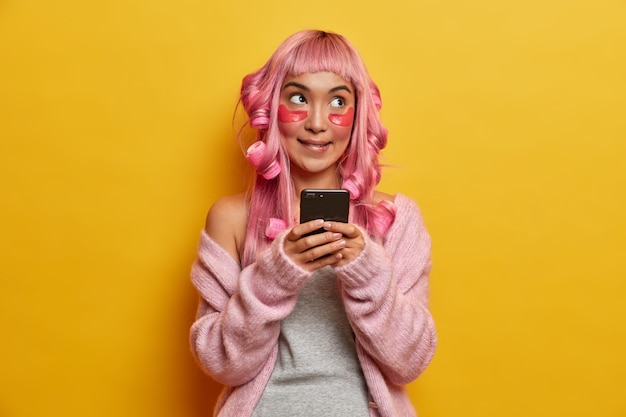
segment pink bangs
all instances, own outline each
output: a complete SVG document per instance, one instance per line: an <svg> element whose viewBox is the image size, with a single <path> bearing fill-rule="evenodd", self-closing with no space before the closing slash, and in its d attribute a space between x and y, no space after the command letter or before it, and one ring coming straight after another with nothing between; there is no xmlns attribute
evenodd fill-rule
<svg viewBox="0 0 626 417"><path fill-rule="evenodd" d="M285 75L289 74L295 76L310 72L332 72L351 82L356 87L362 85L361 77L363 70L359 57L355 55L354 49L344 37L334 33L311 31L312 32L301 33L287 40L285 44L285 50L291 50L288 59L277 59L278 64L277 73Z"/></svg>

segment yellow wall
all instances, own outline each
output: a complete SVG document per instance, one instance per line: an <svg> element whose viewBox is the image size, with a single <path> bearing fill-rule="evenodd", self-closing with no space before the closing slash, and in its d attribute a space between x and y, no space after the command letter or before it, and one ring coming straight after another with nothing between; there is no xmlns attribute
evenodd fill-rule
<svg viewBox="0 0 626 417"><path fill-rule="evenodd" d="M434 239L432 305L441 341L432 367L409 389L421 417L548 416L626 416L626 328L625 197L626 181L626 4L622 1L527 0L419 1L278 1L29 1L0 2L0 224L0 416L43 416L196 417L208 415L217 387L200 373L188 353L187 334L195 310L195 295L187 277L205 212L216 197L243 189L242 163L230 123L241 76L259 67L283 38L300 28L318 27L344 33L359 47L383 93L383 118L392 133L384 161L396 167L386 170L383 190L404 192L419 201Z"/></svg>

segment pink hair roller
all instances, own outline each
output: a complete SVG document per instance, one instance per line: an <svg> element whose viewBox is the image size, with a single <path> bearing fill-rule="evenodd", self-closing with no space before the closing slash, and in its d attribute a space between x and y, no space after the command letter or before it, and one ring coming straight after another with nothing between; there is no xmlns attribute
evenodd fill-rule
<svg viewBox="0 0 626 417"><path fill-rule="evenodd" d="M266 227L265 231L266 237L272 240L276 238L279 233L287 228L287 224L284 220L276 218L270 218Z"/></svg>
<svg viewBox="0 0 626 417"><path fill-rule="evenodd" d="M257 141L248 148L246 152L246 159L254 166L255 170L267 180L274 178L279 174L281 170L279 165L276 160L273 160L266 169L262 170L260 168L261 163L265 153L266 147L265 143L261 141Z"/></svg>
<svg viewBox="0 0 626 417"><path fill-rule="evenodd" d="M347 190L350 194L350 199L353 200L357 200L360 196L361 194L359 189L356 183L353 178L358 179L362 179L360 175L355 173L349 178L343 182L342 187L342 188Z"/></svg>
<svg viewBox="0 0 626 417"><path fill-rule="evenodd" d="M261 174L266 180L269 180L275 178L279 174L281 170L280 166L275 159L270 164L268 168Z"/></svg>
<svg viewBox="0 0 626 417"><path fill-rule="evenodd" d="M397 211L395 204L387 200L382 200L376 208L375 210L376 214L374 221L376 227L379 233L383 235L387 232L389 228L395 219Z"/></svg>
<svg viewBox="0 0 626 417"><path fill-rule="evenodd" d="M264 154L265 150L265 144L261 141L257 141L248 148L246 152L246 159L257 169L258 169Z"/></svg>
<svg viewBox="0 0 626 417"><path fill-rule="evenodd" d="M250 115L250 127L257 129L266 129L269 125L270 120L267 115L267 111L261 109L257 111Z"/></svg>

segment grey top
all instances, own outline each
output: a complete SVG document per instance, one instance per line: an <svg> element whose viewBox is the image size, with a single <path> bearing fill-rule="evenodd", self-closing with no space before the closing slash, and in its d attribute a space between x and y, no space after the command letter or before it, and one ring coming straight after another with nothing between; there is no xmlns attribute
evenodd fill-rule
<svg viewBox="0 0 626 417"><path fill-rule="evenodd" d="M325 267L315 272L306 284L300 294L294 311L282 321L278 355L274 369L262 396L253 413L253 417L333 416L352 417L369 417L367 388L357 355L354 335L348 320L340 297L336 275L332 267Z"/></svg>

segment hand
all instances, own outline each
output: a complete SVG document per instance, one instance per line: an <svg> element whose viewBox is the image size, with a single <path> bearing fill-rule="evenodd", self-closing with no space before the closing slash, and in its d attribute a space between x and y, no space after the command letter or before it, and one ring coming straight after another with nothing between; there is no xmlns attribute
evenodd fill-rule
<svg viewBox="0 0 626 417"><path fill-rule="evenodd" d="M355 259L362 251L365 245L365 241L359 228L354 225L349 223L333 222L325 222L323 228L329 232L342 234L345 245L337 254L342 256L334 265L336 267L342 266Z"/></svg>
<svg viewBox="0 0 626 417"><path fill-rule="evenodd" d="M352 224L337 222L325 222L321 220L315 220L295 226L287 235L284 242L284 252L298 265L310 272L328 265L342 266L355 259L364 248L365 242L360 230ZM326 232L308 236L302 236L320 228L324 228Z"/></svg>
<svg viewBox="0 0 626 417"><path fill-rule="evenodd" d="M313 220L293 227L287 235L284 241L284 253L291 258L294 263L308 271L313 271L328 265L334 265L341 262L344 256L342 250L346 245L346 241L341 231L331 231L334 227L335 222L325 222L322 220ZM314 231L323 227L328 231L322 233L305 236L304 235Z"/></svg>

